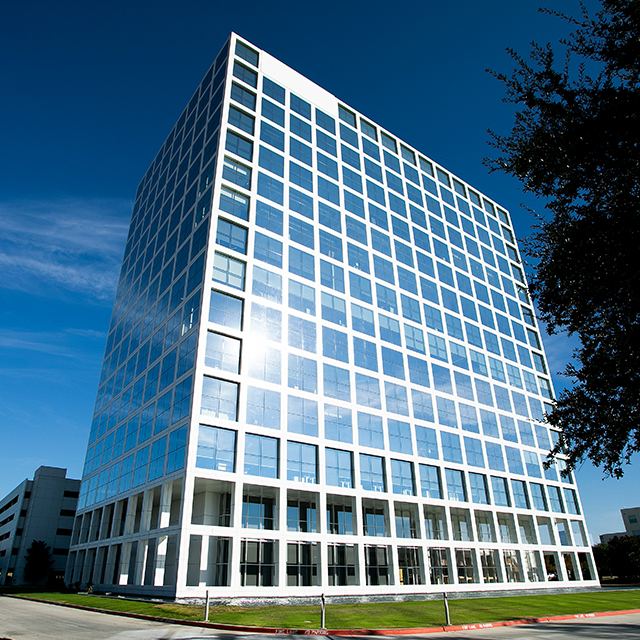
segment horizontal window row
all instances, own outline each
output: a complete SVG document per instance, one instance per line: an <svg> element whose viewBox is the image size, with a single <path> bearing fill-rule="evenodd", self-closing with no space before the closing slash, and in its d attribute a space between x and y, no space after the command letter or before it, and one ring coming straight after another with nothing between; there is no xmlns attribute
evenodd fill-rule
<svg viewBox="0 0 640 640"><path fill-rule="evenodd" d="M588 543L584 522L561 517L508 513L433 504L419 504L387 500L383 498L359 498L328 493L323 499L326 504L325 518L321 522L320 495L310 490L285 489L246 484L241 489L232 483L196 477L194 488L191 525L246 528L265 531L285 529L289 532L314 533L327 533L333 535L359 535L371 537L394 537L399 538L513 544L572 546L587 547ZM236 491L242 491L242 504L236 508Z"/></svg>
<svg viewBox="0 0 640 640"><path fill-rule="evenodd" d="M366 490L388 492L388 476L393 493L404 495L420 495L427 497L529 509L533 507L539 510L580 514L575 490L566 487L564 503L559 486L548 485L546 494L543 484L531 482L529 492L524 481L512 480L510 490L506 478L492 476L490 482L485 474L446 469L446 491L443 487L442 471L439 466L419 464L420 486L419 490L413 462L391 458L387 470L387 458L380 456L361 453L358 458L359 478L358 486ZM200 468L232 473L236 472L237 431L200 424L196 465ZM244 474L280 479L281 441L277 438L255 434L246 434L244 442ZM317 444L287 441L286 480L315 484L320 482ZM325 459L324 484L354 489L357 472L353 452L326 447L323 451ZM524 452L528 476L541 479L538 455L505 446L508 469L511 474L526 475L521 457ZM449 432L441 432L442 458L447 462L463 464L462 453L459 437ZM418 456L439 459L435 431L417 427ZM383 449L383 443L371 442L371 438L382 437L382 424L379 433L368 431L371 416L359 413L359 445ZM481 440L465 437L464 441L469 467L485 467L484 456ZM407 424L406 443L401 440L394 420L389 422L389 437L392 451L411 455L411 433ZM506 472L502 446L485 442L488 466L492 470ZM559 480L554 469L549 479Z"/></svg>

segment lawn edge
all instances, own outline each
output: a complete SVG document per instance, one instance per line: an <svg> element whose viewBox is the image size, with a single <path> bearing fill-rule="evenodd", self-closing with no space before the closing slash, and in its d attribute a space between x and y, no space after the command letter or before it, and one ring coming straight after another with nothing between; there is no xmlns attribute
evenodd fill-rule
<svg viewBox="0 0 640 640"><path fill-rule="evenodd" d="M640 613L640 609L635 609L577 614L571 614L482 623L418 628L390 629L284 629L280 628L222 624L200 621L174 619L135 613L111 610L12 594L2 594L1 596L82 610L121 616L136 619L196 627L235 631L240 631L260 633L268 633L276 635L301 635L364 636L382 636L435 633L476 630L560 621Z"/></svg>

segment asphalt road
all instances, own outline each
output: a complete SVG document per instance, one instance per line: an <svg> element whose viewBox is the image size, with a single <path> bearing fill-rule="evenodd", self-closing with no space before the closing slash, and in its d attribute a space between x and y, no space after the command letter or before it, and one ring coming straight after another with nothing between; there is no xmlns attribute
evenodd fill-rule
<svg viewBox="0 0 640 640"><path fill-rule="evenodd" d="M226 632L187 626L165 624L20 600L0 596L0 640L190 640L238 640L244 636L255 640L275 640L276 636L272 635ZM574 640L638 640L640 636L640 613L518 626L420 635L394 636L398 640L559 640L567 638Z"/></svg>

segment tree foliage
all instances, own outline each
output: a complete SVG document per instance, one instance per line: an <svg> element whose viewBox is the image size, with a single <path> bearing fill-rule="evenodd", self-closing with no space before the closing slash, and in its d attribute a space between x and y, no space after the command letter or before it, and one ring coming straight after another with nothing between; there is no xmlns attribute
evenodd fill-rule
<svg viewBox="0 0 640 640"><path fill-rule="evenodd" d="M43 541L34 540L25 555L26 561L24 571L24 578L27 583L32 584L36 584L41 583L49 577L49 572L53 563L51 547Z"/></svg>
<svg viewBox="0 0 640 640"><path fill-rule="evenodd" d="M566 448L569 470L587 458L611 476L621 477L633 453L640 450L640 146L640 0L602 0L602 10L591 18L583 5L580 19L542 10L568 22L574 31L559 44L564 53L559 60L553 46L532 44L528 60L509 50L516 67L511 75L493 73L506 87L505 101L516 104L518 109L510 136L491 134L492 144L502 155L487 162L492 170L500 170L519 178L526 190L544 199L547 213L539 218L533 235L525 243L526 252L536 269L529 286L541 317L552 333L562 329L579 338L573 361L564 372L574 381L572 387L560 393L547 420L565 433L554 454Z"/></svg>
<svg viewBox="0 0 640 640"><path fill-rule="evenodd" d="M640 536L616 536L607 543L603 543L593 546L594 557L600 577L607 576L613 576L623 581L636 580L640 579Z"/></svg>

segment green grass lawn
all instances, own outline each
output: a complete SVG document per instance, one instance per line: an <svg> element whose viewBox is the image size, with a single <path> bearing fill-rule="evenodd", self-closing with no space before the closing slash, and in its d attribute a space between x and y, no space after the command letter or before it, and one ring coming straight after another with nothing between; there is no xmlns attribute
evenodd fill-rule
<svg viewBox="0 0 640 640"><path fill-rule="evenodd" d="M452 624L468 624L527 618L631 609L640 609L640 590L487 598L449 601ZM363 629L444 626L444 611L442 601L424 601L375 604L351 604L327 605L326 616L327 627L331 629ZM285 628L318 628L320 624L320 607L316 605L294 606L239 607L233 606L211 607L209 620L214 623ZM106 610L124 611L180 620L203 620L204 607L173 604L165 604L96 597L88 595L57 593L15 593L46 600L88 606Z"/></svg>

